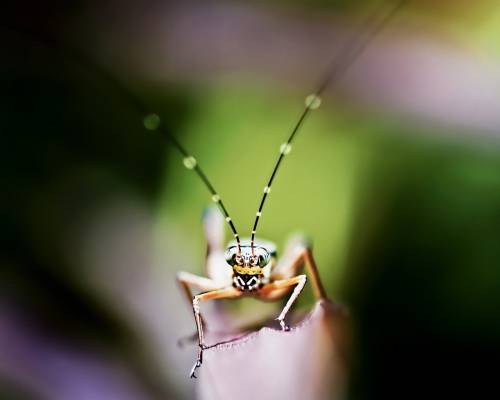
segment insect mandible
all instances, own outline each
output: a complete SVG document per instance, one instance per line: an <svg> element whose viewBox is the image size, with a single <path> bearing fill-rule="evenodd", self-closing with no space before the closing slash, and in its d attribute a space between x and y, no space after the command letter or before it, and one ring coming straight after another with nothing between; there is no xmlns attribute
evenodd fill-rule
<svg viewBox="0 0 500 400"><path fill-rule="evenodd" d="M201 303L215 299L233 299L249 296L262 300L273 301L281 299L291 293L284 307L276 319L284 331L290 330L285 320L287 314L304 287L309 276L316 299L327 299L309 243L304 238L296 238L286 246L285 255L277 261L275 247L271 242L263 242L256 239L258 225L275 177L284 159L291 151L293 139L303 124L310 111L317 109L321 104L321 95L330 83L346 72L372 40L385 26L406 1L400 0L392 4L386 12L371 15L364 25L364 32L352 41L343 45L315 91L305 99L305 106L287 139L280 147L279 156L265 187L255 217L249 241L241 239L234 223L227 210L226 206L196 159L166 130L162 131L183 156L183 163L186 168L194 171L210 192L213 202L218 206L234 237L233 242L229 244L225 252L226 265L215 264L211 259L212 250L210 245L207 257L207 277L202 277L186 272L178 272L177 279L193 310L198 339L198 355L190 373L190 378L196 378L195 370L202 365L204 352L208 347L205 341L202 317L200 307ZM155 130L161 127L159 115L150 114L145 117L144 123L147 129ZM218 238L206 237L209 243L218 242ZM191 287L196 288L201 292L193 296ZM308 275L301 273L304 266Z"/></svg>

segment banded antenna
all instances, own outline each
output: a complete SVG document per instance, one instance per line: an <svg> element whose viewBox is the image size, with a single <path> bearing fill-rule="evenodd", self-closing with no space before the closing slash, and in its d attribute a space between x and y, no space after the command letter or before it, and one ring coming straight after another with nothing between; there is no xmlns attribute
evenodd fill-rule
<svg viewBox="0 0 500 400"><path fill-rule="evenodd" d="M365 33L361 35L351 42L347 40L336 55L327 71L326 77L321 81L316 91L305 98L305 106L293 128L288 138L280 147L280 154L269 179L267 184L264 188L262 197L256 215L251 234L251 244L252 252L254 255L254 250L255 236L265 202L271 190L272 183L285 156L289 154L292 148L292 142L295 136L303 124L310 111L319 108L322 101L320 96L333 80L338 80L350 67L358 58L368 46L371 42L384 28L390 21L397 12L408 0L398 0L383 14L376 13L368 17L366 21L362 25Z"/></svg>
<svg viewBox="0 0 500 400"><path fill-rule="evenodd" d="M238 253L241 254L241 242L235 226L220 196L198 163L195 157L189 154L188 152L167 129L163 128L161 131L164 135L183 156L183 163L186 168L195 172L202 181L211 194L212 201L217 204L230 228L237 243ZM143 121L145 128L149 130L157 130L161 128L161 120L158 114L151 113L146 116Z"/></svg>
<svg viewBox="0 0 500 400"><path fill-rule="evenodd" d="M291 151L293 139L310 111L318 108L321 104L321 94L332 81L339 78L354 63L371 41L387 24L396 13L408 0L398 0L386 13L381 16L375 14L368 18L364 25L366 32L351 43L346 42L340 50L337 56L333 61L326 75L314 94L307 96L305 103L305 107L286 142L281 145L279 158L275 165L268 183L264 189L264 193L257 212L251 236L251 246L253 252L255 235L264 204L269 193L275 176L284 157ZM76 49L72 49L49 37L42 38L31 34L31 32L21 31L7 26L6 29L43 45L48 49L59 52L71 60L81 65L88 67L98 73L129 99L132 105L141 113L146 114L148 108L145 103L123 84L120 80L99 64L92 61ZM146 129L154 131L160 129L165 138L170 141L177 150L182 154L184 167L194 170L212 195L212 199L220 209L236 240L239 254L241 254L241 242L235 226L222 200L194 157L182 146L168 129L161 125L161 120L158 114L150 113L145 116L143 122Z"/></svg>
<svg viewBox="0 0 500 400"><path fill-rule="evenodd" d="M181 145L167 127L161 125L161 120L158 114L154 113L147 113L150 108L137 96L122 83L119 79L98 63L94 62L78 50L61 43L51 37L43 37L33 35L31 32L19 30L8 26L5 28L11 32L42 45L46 48L64 56L78 65L86 67L100 75L129 100L132 106L143 115L148 114L144 117L143 122L145 128L152 131L160 130L164 137L171 142L176 149L183 155L183 164L187 169L194 170L211 194L213 202L217 204L230 228L236 240L239 254L241 254L241 242L235 226L226 208L219 195L204 172L198 164L196 158L189 154L185 148Z"/></svg>

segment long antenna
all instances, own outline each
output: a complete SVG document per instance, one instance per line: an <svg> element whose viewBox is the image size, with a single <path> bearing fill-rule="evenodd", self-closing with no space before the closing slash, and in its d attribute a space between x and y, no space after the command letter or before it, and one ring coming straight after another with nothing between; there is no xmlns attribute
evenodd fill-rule
<svg viewBox="0 0 500 400"><path fill-rule="evenodd" d="M305 98L305 107L301 113L287 140L280 147L280 154L266 186L264 187L263 194L255 219L251 234L251 243L252 253L254 250L255 236L264 205L270 192L273 181L284 157L289 154L292 148L292 141L302 125L311 110L317 109L321 104L321 95L328 86L333 80L337 80L345 73L364 51L375 37L382 31L396 13L408 0L398 0L387 12L380 17L378 12L369 16L364 24L365 28L365 34L360 36L352 42L346 41L336 55L329 68L325 78L320 83L316 91Z"/></svg>
<svg viewBox="0 0 500 400"><path fill-rule="evenodd" d="M99 64L86 57L80 52L74 48L62 47L61 43L51 37L44 37L36 36L28 32L7 26L6 29L11 32L43 45L48 49L58 53L70 60L81 66L85 66L98 73L110 83L128 99L135 109L143 115L147 113L149 108L143 101L130 90L115 76ZM180 152L183 157L183 164L187 169L194 170L212 195L212 201L217 204L230 228L236 240L239 254L241 251L241 242L235 226L220 196L204 172L198 164L197 160L191 155L187 151L178 141L175 137L166 127L161 125L161 118L156 114L152 113L145 116L143 122L146 129L154 131L159 130L168 141Z"/></svg>
<svg viewBox="0 0 500 400"><path fill-rule="evenodd" d="M237 243L238 251L241 254L241 242L235 226L220 196L198 163L195 157L191 156L187 151L169 131L161 126L161 120L159 116L153 113L146 116L143 121L146 129L151 130L159 130L173 145L183 156L183 164L187 169L192 170L197 174L211 194L212 201L217 204L230 228Z"/></svg>

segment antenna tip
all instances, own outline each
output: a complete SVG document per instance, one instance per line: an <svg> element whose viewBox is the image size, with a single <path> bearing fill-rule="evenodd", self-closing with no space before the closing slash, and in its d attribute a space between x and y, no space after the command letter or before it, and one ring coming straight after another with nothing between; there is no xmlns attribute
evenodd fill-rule
<svg viewBox="0 0 500 400"><path fill-rule="evenodd" d="M147 115L146 115L143 120L143 124L146 129L152 131L156 130L160 127L161 120L158 114L152 113Z"/></svg>

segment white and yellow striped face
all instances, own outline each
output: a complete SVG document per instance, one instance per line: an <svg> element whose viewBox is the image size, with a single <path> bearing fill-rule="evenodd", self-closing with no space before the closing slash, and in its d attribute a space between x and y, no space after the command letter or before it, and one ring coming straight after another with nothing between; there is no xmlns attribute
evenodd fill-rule
<svg viewBox="0 0 500 400"><path fill-rule="evenodd" d="M249 246L241 246L239 250L237 246L231 246L227 249L225 254L226 260L233 269L233 286L243 291L253 291L259 289L262 285L265 275L265 269L270 264L272 257L270 253L266 248L259 246L252 247L248 245Z"/></svg>

